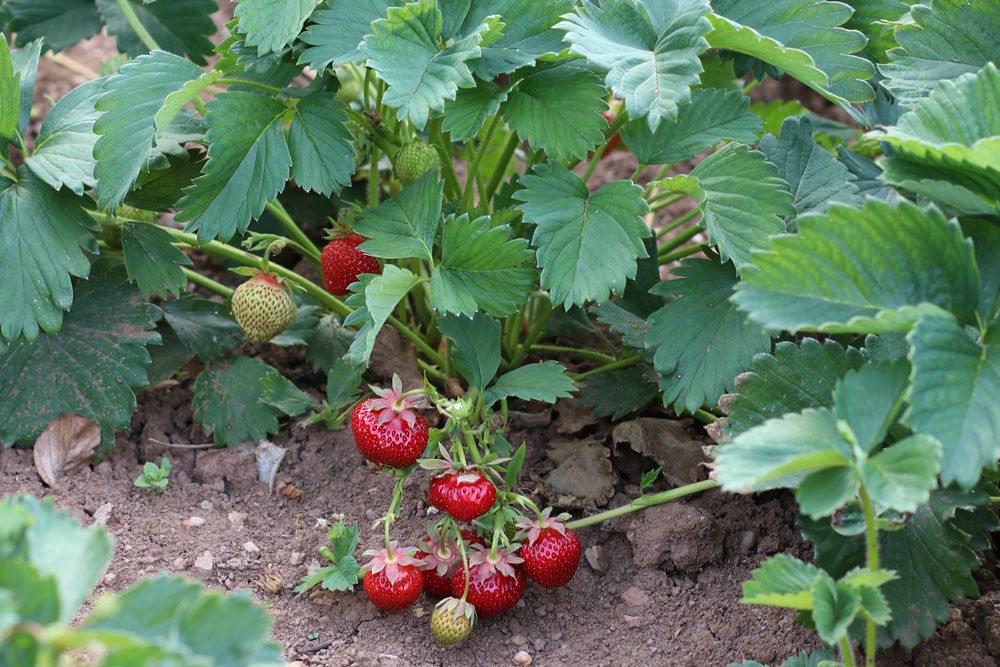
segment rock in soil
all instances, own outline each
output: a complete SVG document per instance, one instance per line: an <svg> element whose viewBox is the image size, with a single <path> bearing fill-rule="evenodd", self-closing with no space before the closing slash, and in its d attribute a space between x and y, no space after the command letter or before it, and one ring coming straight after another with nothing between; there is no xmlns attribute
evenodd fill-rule
<svg viewBox="0 0 1000 667"><path fill-rule="evenodd" d="M724 535L714 518L703 510L685 503L669 503L649 508L632 515L624 523L623 527L627 538L632 547L634 563L640 567L662 567L667 571L695 573L722 558L724 550Z"/></svg>
<svg viewBox="0 0 1000 667"><path fill-rule="evenodd" d="M527 652L522 650L515 653L512 659L512 663L520 667L526 667L532 663L532 656Z"/></svg>
<svg viewBox="0 0 1000 667"><path fill-rule="evenodd" d="M621 595L621 599L630 607L642 608L653 602L651 598L648 594L637 587L633 586L625 590Z"/></svg>
<svg viewBox="0 0 1000 667"><path fill-rule="evenodd" d="M580 508L606 505L613 495L616 478L613 472L608 449L601 442L594 440L560 443L552 448L548 453L549 458L557 462L558 466L545 477L542 492L554 507L567 508Z"/></svg>
<svg viewBox="0 0 1000 667"><path fill-rule="evenodd" d="M661 467L664 478L673 486L682 486L704 479L708 473L705 464L709 462L702 448L703 443L688 434L689 420L672 420L648 418L641 418L619 424L612 432L612 437L615 444L627 443L633 450L652 459Z"/></svg>
<svg viewBox="0 0 1000 667"><path fill-rule="evenodd" d="M608 567L608 559L606 551L602 545L593 545L585 550L584 555L589 566L597 573L603 575L607 573Z"/></svg>

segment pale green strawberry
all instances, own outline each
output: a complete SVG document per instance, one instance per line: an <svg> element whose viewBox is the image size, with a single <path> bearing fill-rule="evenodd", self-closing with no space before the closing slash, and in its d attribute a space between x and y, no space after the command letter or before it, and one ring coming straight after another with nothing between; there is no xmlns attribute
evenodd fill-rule
<svg viewBox="0 0 1000 667"><path fill-rule="evenodd" d="M427 143L420 141L414 141L403 146L398 153L394 162L396 175L400 182L405 186L409 186L428 170L440 164L438 155L435 149Z"/></svg>
<svg viewBox="0 0 1000 667"><path fill-rule="evenodd" d="M296 315L295 303L281 279L270 273L260 273L238 287L232 297L231 307L234 318L244 333L249 339L260 342L267 341L284 331L294 322Z"/></svg>
<svg viewBox="0 0 1000 667"><path fill-rule="evenodd" d="M432 613L430 623L433 636L440 643L446 645L453 645L467 638L471 633L476 618L475 609L470 603L449 596L438 603Z"/></svg>

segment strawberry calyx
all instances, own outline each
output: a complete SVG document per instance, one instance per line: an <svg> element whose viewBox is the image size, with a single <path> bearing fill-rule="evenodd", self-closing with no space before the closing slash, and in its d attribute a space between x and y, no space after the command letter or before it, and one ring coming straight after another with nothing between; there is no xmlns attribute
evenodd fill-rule
<svg viewBox="0 0 1000 667"><path fill-rule="evenodd" d="M513 554L521 545L512 543L509 547L510 551L500 549L491 552L481 545L473 544L470 549L469 562L469 568L472 576L479 582L484 582L495 574L516 579L514 566L523 563L523 559Z"/></svg>
<svg viewBox="0 0 1000 667"><path fill-rule="evenodd" d="M464 600L453 597L446 597L437 603L436 608L444 611L456 618L465 617L473 624L476 622L476 611L474 605Z"/></svg>
<svg viewBox="0 0 1000 667"><path fill-rule="evenodd" d="M529 519L523 516L517 520L518 527L526 536L527 541L529 545L534 545L544 529L551 529L565 537L567 528L564 522L571 517L569 514L564 513L551 518L552 507L544 509L535 519Z"/></svg>
<svg viewBox="0 0 1000 667"><path fill-rule="evenodd" d="M400 568L406 566L422 567L422 561L414 555L415 547L397 548L397 542L391 541L388 549L376 550L366 550L363 555L372 557L361 569L366 572L377 574L384 571L387 580L394 586L402 574Z"/></svg>
<svg viewBox="0 0 1000 667"><path fill-rule="evenodd" d="M370 387L377 396L369 402L369 408L371 412L377 415L379 425L388 425L398 428L404 423L411 429L416 423L416 410L429 408L426 397L422 392L404 392L402 388L402 382L398 375L394 373L391 388Z"/></svg>
<svg viewBox="0 0 1000 667"><path fill-rule="evenodd" d="M428 531L428 535L421 540L420 552L421 568L429 571L434 570L438 575L443 577L450 572L455 564L460 559L456 543L441 531L430 527Z"/></svg>

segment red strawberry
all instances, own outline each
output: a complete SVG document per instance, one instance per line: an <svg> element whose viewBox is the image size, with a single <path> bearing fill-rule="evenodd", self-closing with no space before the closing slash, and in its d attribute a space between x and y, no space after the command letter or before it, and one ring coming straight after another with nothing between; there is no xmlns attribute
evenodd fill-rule
<svg viewBox="0 0 1000 667"><path fill-rule="evenodd" d="M551 509L547 509L539 519L521 523L528 529L527 540L521 548L519 554L524 562L524 569L527 575L542 587L551 589L561 587L570 581L576 572L581 556L581 544L576 534L565 526L561 520L548 518Z"/></svg>
<svg viewBox="0 0 1000 667"><path fill-rule="evenodd" d="M398 549L393 541L389 550L366 551L364 555L371 555L372 559L362 569L366 572L363 585L367 596L376 607L384 611L397 611L405 608L414 603L421 593L424 582L424 576L421 567L421 561L412 555L413 549Z"/></svg>
<svg viewBox="0 0 1000 667"><path fill-rule="evenodd" d="M455 542L437 530L431 528L428 535L421 542L417 556L422 562L422 567L424 571L424 589L430 597L444 598L451 594L451 581L457 563L461 561L459 550Z"/></svg>
<svg viewBox="0 0 1000 667"><path fill-rule="evenodd" d="M380 273L380 268L377 260L358 249L358 245L368 239L354 234L333 239L322 250L320 263L325 287L327 291L334 295L344 295L348 293L348 286L357 280L358 276L365 273Z"/></svg>
<svg viewBox="0 0 1000 667"><path fill-rule="evenodd" d="M480 536L471 530L467 529L461 529L460 532L461 537L470 545L476 544L486 547L486 541Z"/></svg>
<svg viewBox="0 0 1000 667"><path fill-rule="evenodd" d="M479 470L471 469L459 471L451 480L451 489L447 511L456 521L471 521L487 513L495 503L497 497L495 485Z"/></svg>
<svg viewBox="0 0 1000 667"><path fill-rule="evenodd" d="M519 565L522 559L505 551L499 551L491 559L490 552L484 547L474 544L469 557L469 574L468 591L465 599L475 607L478 616L485 618L501 613L514 607L523 594L526 586L526 579ZM452 580L452 596L461 599L466 589L466 571L464 565L459 565Z"/></svg>
<svg viewBox="0 0 1000 667"><path fill-rule="evenodd" d="M452 481L455 475L454 471L448 471L433 478L430 483L428 493L428 503L432 506L442 511L447 512L450 503L453 486Z"/></svg>
<svg viewBox="0 0 1000 667"><path fill-rule="evenodd" d="M394 375L392 389L372 388L378 396L361 402L352 412L351 424L357 448L365 459L377 464L404 468L414 463L425 450L428 440L428 425L426 420L415 412L415 408L427 408L425 395L404 396L400 378Z"/></svg>
<svg viewBox="0 0 1000 667"><path fill-rule="evenodd" d="M603 158L618 148L621 144L620 132L615 132L615 134L609 139L605 148L602 152L601 157ZM615 119L615 112L609 109L601 113L610 127Z"/></svg>

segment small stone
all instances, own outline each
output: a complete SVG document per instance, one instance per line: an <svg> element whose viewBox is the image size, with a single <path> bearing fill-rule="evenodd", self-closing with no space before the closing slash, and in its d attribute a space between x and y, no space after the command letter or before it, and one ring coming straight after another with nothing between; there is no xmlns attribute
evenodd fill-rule
<svg viewBox="0 0 1000 667"><path fill-rule="evenodd" d="M521 650L514 654L511 661L514 665L521 667L526 667L532 663L532 656L528 652Z"/></svg>
<svg viewBox="0 0 1000 667"><path fill-rule="evenodd" d="M211 572L214 566L214 557L211 551L205 551L202 555L195 559L194 564L195 568L204 572Z"/></svg>
<svg viewBox="0 0 1000 667"><path fill-rule="evenodd" d="M184 571L187 567L187 562L183 557L178 557L172 562L172 566L175 571Z"/></svg>
<svg viewBox="0 0 1000 667"><path fill-rule="evenodd" d="M629 588L621 594L622 600L628 605L632 607L642 607L647 605L652 601L649 595L637 587L634 586Z"/></svg>
<svg viewBox="0 0 1000 667"><path fill-rule="evenodd" d="M111 573L106 574L103 580L104 584L109 585L113 584L117 577L116 573L111 572Z"/></svg>
<svg viewBox="0 0 1000 667"><path fill-rule="evenodd" d="M642 622L641 617L637 616L628 615L624 615L623 618L627 626L631 629L636 629L642 627Z"/></svg>
<svg viewBox="0 0 1000 667"><path fill-rule="evenodd" d="M214 509L214 505L211 501L203 500L199 505L200 508L205 511L211 511Z"/></svg>
<svg viewBox="0 0 1000 667"><path fill-rule="evenodd" d="M547 643L544 639L538 638L533 641L533 646L536 651L543 651Z"/></svg>
<svg viewBox="0 0 1000 667"><path fill-rule="evenodd" d="M286 667L306 667L305 663L301 661L295 661L286 664Z"/></svg>
<svg viewBox="0 0 1000 667"><path fill-rule="evenodd" d="M515 635L510 638L511 643L512 643L516 646L522 646L526 644L528 640L522 635Z"/></svg>
<svg viewBox="0 0 1000 667"><path fill-rule="evenodd" d="M757 543L757 535L753 530L748 530L741 533L739 548L742 554L747 555L753 550Z"/></svg>
<svg viewBox="0 0 1000 667"><path fill-rule="evenodd" d="M544 617L547 615L547 611L544 606L541 606L537 608L536 607L535 612L536 616L540 617Z"/></svg>
<svg viewBox="0 0 1000 667"><path fill-rule="evenodd" d="M245 514L239 512L233 511L228 514L228 520L234 527L238 529L242 529L246 516Z"/></svg>
<svg viewBox="0 0 1000 667"><path fill-rule="evenodd" d="M93 515L93 521L94 525L106 525L112 515L113 509L113 503L104 503L96 509Z"/></svg>
<svg viewBox="0 0 1000 667"><path fill-rule="evenodd" d="M563 632L558 630L553 632L549 636L553 642L557 642L563 638Z"/></svg>
<svg viewBox="0 0 1000 667"><path fill-rule="evenodd" d="M379 518L379 515L372 509L370 508L365 510L365 515L368 520L373 521Z"/></svg>
<svg viewBox="0 0 1000 667"><path fill-rule="evenodd" d="M300 565L304 560L304 552L293 551L289 559L289 565Z"/></svg>
<svg viewBox="0 0 1000 667"><path fill-rule="evenodd" d="M426 610L422 607L418 606L414 608L413 615L417 618L423 618L426 614Z"/></svg>
<svg viewBox="0 0 1000 667"><path fill-rule="evenodd" d="M260 550L253 541L248 541L242 545L244 550L249 554L254 555L260 554Z"/></svg>
<svg viewBox="0 0 1000 667"><path fill-rule="evenodd" d="M205 519L199 516L192 516L182 522L182 525L187 528L199 527L204 525L207 521Z"/></svg>
<svg viewBox="0 0 1000 667"><path fill-rule="evenodd" d="M596 573L603 575L607 573L608 567L608 558L607 553L603 546L599 545L593 545L585 550L585 557L588 564Z"/></svg>

